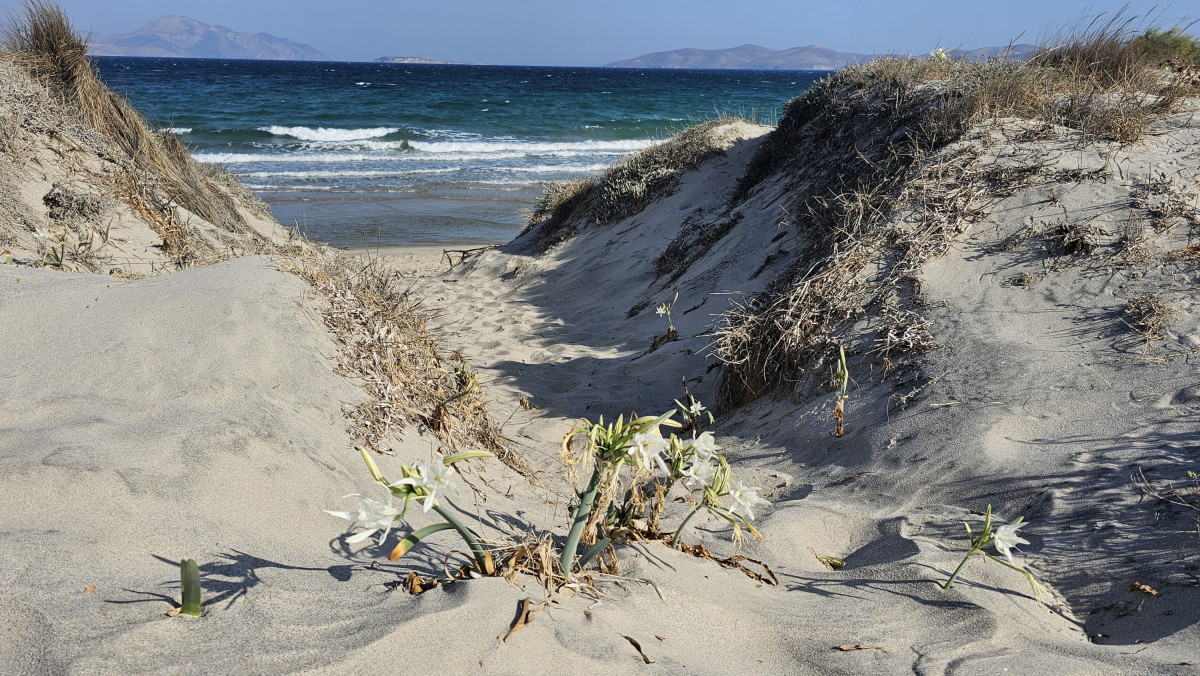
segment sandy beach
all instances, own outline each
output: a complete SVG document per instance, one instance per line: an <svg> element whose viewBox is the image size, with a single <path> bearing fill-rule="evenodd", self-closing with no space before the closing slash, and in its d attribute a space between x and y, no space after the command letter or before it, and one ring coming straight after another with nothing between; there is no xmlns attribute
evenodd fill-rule
<svg viewBox="0 0 1200 676"><path fill-rule="evenodd" d="M979 114L988 72L975 64L883 59L834 74L790 106L776 128L724 116L634 154L598 177L554 188L513 242L335 251L287 232L233 179L171 152L169 135L141 141L162 152L164 167L148 168L9 63L0 63L0 121L0 148L38 149L0 158L0 641L0 673L368 673L409 669L449 674L1190 674L1200 662L1200 583L1197 579L1200 429L1200 91L1193 79L1169 108L1162 88L1134 102L1142 127L1114 127L1059 111L1053 123L1024 108ZM643 426L617 445L612 483L587 488L588 473L605 461L599 432L563 443L582 424L672 412L687 428ZM180 559L198 563L203 615L181 615ZM995 533L946 589L990 511ZM599 555L581 564L570 556L583 523ZM480 449L492 455L441 464L442 457ZM392 481L392 492L373 479L364 456ZM575 504L599 507L571 522ZM1048 65L1031 82L1061 76Z"/></svg>

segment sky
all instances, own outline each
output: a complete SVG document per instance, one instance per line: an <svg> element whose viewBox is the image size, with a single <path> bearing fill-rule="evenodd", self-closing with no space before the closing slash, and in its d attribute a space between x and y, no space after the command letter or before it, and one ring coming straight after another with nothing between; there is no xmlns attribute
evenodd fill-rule
<svg viewBox="0 0 1200 676"><path fill-rule="evenodd" d="M1084 19L1126 8L1126 15L1148 16L1160 26L1184 23L1200 14L1194 3L1046 0L824 0L608 0L581 2L574 0L439 0L418 3L400 0L58 0L81 32L126 33L161 15L177 14L242 32L263 32L312 45L335 60L364 61L385 55L426 57L440 60L517 65L598 65L647 53L687 47L717 49L751 43L779 50L816 43L843 52L925 54L938 47L972 48L1038 41ZM0 0L0 15L19 8L19 0Z"/></svg>

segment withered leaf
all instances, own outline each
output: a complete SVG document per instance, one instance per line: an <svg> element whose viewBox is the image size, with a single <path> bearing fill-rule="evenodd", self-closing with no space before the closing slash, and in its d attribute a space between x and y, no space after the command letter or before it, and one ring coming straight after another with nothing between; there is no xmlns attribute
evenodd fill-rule
<svg viewBox="0 0 1200 676"><path fill-rule="evenodd" d="M513 625L503 638L504 642L515 632L519 629L527 625L532 619L534 613L544 608L548 605L545 601L534 607L534 599L527 597L520 603L516 619Z"/></svg>
<svg viewBox="0 0 1200 676"><path fill-rule="evenodd" d="M638 652L645 664L652 664L653 662L643 651L638 641L630 636L626 635L622 635Z"/></svg>
<svg viewBox="0 0 1200 676"><path fill-rule="evenodd" d="M877 650L883 652L887 652L881 646L868 646L860 644L841 644L843 645L836 646L835 649L844 652L848 652L866 650Z"/></svg>
<svg viewBox="0 0 1200 676"><path fill-rule="evenodd" d="M1161 594L1154 589L1135 580L1130 586L1130 591L1138 591L1154 596L1158 596Z"/></svg>

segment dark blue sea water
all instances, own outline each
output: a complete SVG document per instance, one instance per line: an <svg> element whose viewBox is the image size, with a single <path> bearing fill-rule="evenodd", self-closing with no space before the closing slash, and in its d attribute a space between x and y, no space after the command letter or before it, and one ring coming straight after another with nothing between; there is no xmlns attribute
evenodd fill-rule
<svg viewBox="0 0 1200 676"><path fill-rule="evenodd" d="M599 173L612 162L692 123L725 112L753 116L772 125L784 102L809 88L822 72L633 70L618 69L154 59L99 57L99 71L112 88L128 96L156 127L175 129L201 160L228 167L271 205L273 214L286 225L297 225L312 238L338 246L508 241L523 227L522 213L537 198L544 183Z"/></svg>

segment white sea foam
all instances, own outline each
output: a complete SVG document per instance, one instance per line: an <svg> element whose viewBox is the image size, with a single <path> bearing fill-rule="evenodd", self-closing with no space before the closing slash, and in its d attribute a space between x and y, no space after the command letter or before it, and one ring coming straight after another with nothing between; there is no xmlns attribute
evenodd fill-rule
<svg viewBox="0 0 1200 676"><path fill-rule="evenodd" d="M518 142L476 141L462 142L458 141L440 142L409 141L408 146L415 150L434 153L489 153L518 152L526 154L550 154L558 152L613 153L630 152L643 149L656 143L650 140L618 140L616 141L590 141L551 143L543 142Z"/></svg>
<svg viewBox="0 0 1200 676"><path fill-rule="evenodd" d="M460 165L464 163L528 159L530 154L517 152L499 153L331 153L260 154L252 153L206 153L197 153L194 158L205 163L234 165L249 164L326 164L337 163L350 164L373 163L389 164L400 163L409 164L454 163ZM541 159L556 158L567 160L575 158L590 158L619 155L620 153L604 153L573 151L532 153Z"/></svg>
<svg viewBox="0 0 1200 676"><path fill-rule="evenodd" d="M611 165L600 163L595 164L577 165L568 164L560 165L546 165L507 167L491 167L490 170L502 172L525 173L538 173L553 174L567 172L574 173L597 172L608 169Z"/></svg>
<svg viewBox="0 0 1200 676"><path fill-rule="evenodd" d="M379 127L358 129L347 129L271 126L257 128L276 136L292 137L304 141L351 141L364 140L383 137L398 131L398 128Z"/></svg>
<svg viewBox="0 0 1200 676"><path fill-rule="evenodd" d="M239 178L263 179L278 178L311 179L346 178L381 178L450 173L460 171L458 168L418 169L397 168L393 170L346 170L282 171L255 171L239 173Z"/></svg>
<svg viewBox="0 0 1200 676"><path fill-rule="evenodd" d="M192 132L192 128L169 127L159 130L165 132L172 133L178 135L188 134Z"/></svg>

